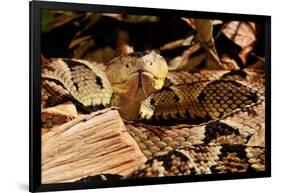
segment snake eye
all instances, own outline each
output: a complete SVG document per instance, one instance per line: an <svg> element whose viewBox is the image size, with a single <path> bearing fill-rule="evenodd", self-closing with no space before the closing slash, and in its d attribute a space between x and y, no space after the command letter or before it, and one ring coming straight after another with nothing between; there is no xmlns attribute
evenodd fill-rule
<svg viewBox="0 0 281 193"><path fill-rule="evenodd" d="M130 65L126 64L126 68L129 68L129 66Z"/></svg>

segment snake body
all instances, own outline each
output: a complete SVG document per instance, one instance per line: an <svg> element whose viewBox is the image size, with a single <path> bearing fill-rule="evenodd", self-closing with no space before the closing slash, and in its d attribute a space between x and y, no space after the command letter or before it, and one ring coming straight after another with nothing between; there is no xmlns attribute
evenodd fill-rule
<svg viewBox="0 0 281 193"><path fill-rule="evenodd" d="M52 106L66 99L73 100L83 110L91 111L114 105L120 107L120 113L124 120L129 132L138 144L148 161L138 168L126 178L178 175L192 175L233 172L264 171L264 140L255 140L264 133L264 73L248 69L232 71L226 70L202 70L194 72L180 71L170 72L164 58L155 52L142 52L116 57L105 65L90 63L84 60L68 59L53 59L42 66L42 89L43 107Z"/></svg>

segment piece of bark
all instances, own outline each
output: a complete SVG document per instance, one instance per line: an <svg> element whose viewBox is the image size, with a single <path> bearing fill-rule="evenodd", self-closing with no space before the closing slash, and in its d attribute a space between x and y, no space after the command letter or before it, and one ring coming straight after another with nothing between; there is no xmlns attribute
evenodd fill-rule
<svg viewBox="0 0 281 193"><path fill-rule="evenodd" d="M75 119L59 127L54 128L50 131L42 136L42 184L51 183L73 182L87 176L92 176L104 173L127 175L147 160L141 151L138 145L128 132L117 110L112 108L109 108L104 110L98 111L89 115L81 115Z"/></svg>

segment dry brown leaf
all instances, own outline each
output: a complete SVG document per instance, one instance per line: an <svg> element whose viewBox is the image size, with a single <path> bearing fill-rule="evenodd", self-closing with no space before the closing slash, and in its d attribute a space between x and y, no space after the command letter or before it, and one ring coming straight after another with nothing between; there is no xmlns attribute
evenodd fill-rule
<svg viewBox="0 0 281 193"><path fill-rule="evenodd" d="M192 35L184 39L181 39L177 40L167 43L160 47L160 50L170 50L183 46L191 46L194 42L194 36Z"/></svg>
<svg viewBox="0 0 281 193"><path fill-rule="evenodd" d="M140 15L125 15L124 17L123 15L122 21L124 21L130 23L141 23L154 22L158 22L160 18L157 16Z"/></svg>
<svg viewBox="0 0 281 193"><path fill-rule="evenodd" d="M206 54L204 53L198 56L197 56L190 58L193 53L197 51L200 47L200 43L197 43L195 44L185 51L183 53L181 56L178 56L169 61L169 70L173 71L180 70L184 69L189 70L194 68L200 64L202 60L206 58Z"/></svg>
<svg viewBox="0 0 281 193"><path fill-rule="evenodd" d="M186 18L182 17L181 19L183 20L193 28L195 29L194 20L194 18ZM212 25L218 25L223 23L223 21L221 20L210 20Z"/></svg>
<svg viewBox="0 0 281 193"><path fill-rule="evenodd" d="M212 40L213 36L212 37L213 29L211 20L207 19L194 19L193 22L194 25L196 30L197 30L200 40L204 41L204 42L208 43Z"/></svg>
<svg viewBox="0 0 281 193"><path fill-rule="evenodd" d="M73 12L61 12L61 15L58 16L53 20L47 24L45 31L48 32L58 27L65 25L65 24L70 22L82 16L80 15L82 14L73 14Z"/></svg>
<svg viewBox="0 0 281 193"><path fill-rule="evenodd" d="M229 22L222 31L229 39L233 41L243 49L248 46L253 44L256 40L256 27L254 22L247 22L235 21L231 21L233 22Z"/></svg>
<svg viewBox="0 0 281 193"><path fill-rule="evenodd" d="M188 44L186 45L191 45L195 39L199 40L201 46L205 49L208 54L203 54L196 56L191 59L191 55L201 47L196 44L187 50L180 56L176 57L169 62L170 64L169 69L171 70L190 69L194 68L200 64L206 58L207 67L211 69L220 69L222 68L219 57L216 50L213 38L213 24L212 20L202 19L197 19L181 18L185 21L197 31L196 39L193 35L185 39L178 40L174 42L168 43L161 47L161 50L171 49ZM194 47L198 47L195 50Z"/></svg>
<svg viewBox="0 0 281 193"><path fill-rule="evenodd" d="M223 54L221 57L221 62L224 69L235 70L239 70L240 68L236 61L228 56L227 54Z"/></svg>
<svg viewBox="0 0 281 193"><path fill-rule="evenodd" d="M186 70L191 70L195 68L202 63L202 61L206 59L207 55L206 53L201 53L201 54L194 56L190 57L188 61L187 65L186 65L181 69Z"/></svg>
<svg viewBox="0 0 281 193"><path fill-rule="evenodd" d="M247 60L247 56L252 52L253 48L253 47L254 46L250 45L246 47L238 54L238 55L241 60L242 60L243 64L246 64Z"/></svg>
<svg viewBox="0 0 281 193"><path fill-rule="evenodd" d="M76 38L71 41L69 45L69 49L71 49L77 46L81 43L85 41L89 40L93 37L89 36L83 36L85 37Z"/></svg>
<svg viewBox="0 0 281 193"><path fill-rule="evenodd" d="M142 15L126 15L111 13L104 13L101 15L113 18L119 21L131 23L142 23L151 22L155 22L159 21L160 18L156 16Z"/></svg>
<svg viewBox="0 0 281 193"><path fill-rule="evenodd" d="M194 29L195 27L193 21L193 19L191 18L186 18L182 17L181 19L184 21L190 26Z"/></svg>
<svg viewBox="0 0 281 193"><path fill-rule="evenodd" d="M198 37L201 44L203 48L207 51L208 55L207 62L207 67L211 69L220 69L222 68L220 60L215 47L213 36L213 26L211 20L205 19L193 19L193 23L198 33Z"/></svg>
<svg viewBox="0 0 281 193"><path fill-rule="evenodd" d="M112 13L102 13L102 16L110 17L120 21L122 20L122 14Z"/></svg>
<svg viewBox="0 0 281 193"><path fill-rule="evenodd" d="M76 37L80 36L82 33L93 27L93 25L94 25L101 19L102 15L99 13L95 13L87 12L84 16L83 20L85 21L82 21L87 23L86 26L85 26L80 30L76 33Z"/></svg>
<svg viewBox="0 0 281 193"><path fill-rule="evenodd" d="M218 25L223 24L223 21L221 20L211 20L212 24L214 25Z"/></svg>
<svg viewBox="0 0 281 193"><path fill-rule="evenodd" d="M160 47L160 50L171 50L176 48L179 47L183 46L183 44L185 40L183 39L178 39L180 40L175 40L175 41L167 43Z"/></svg>
<svg viewBox="0 0 281 193"><path fill-rule="evenodd" d="M227 24L222 31L225 35L227 37L242 48L242 50L239 54L240 59L241 59L244 64L247 62L247 58L248 54L252 52L253 48L254 43L255 45L256 39L256 26L254 22L246 22L236 21L232 21Z"/></svg>

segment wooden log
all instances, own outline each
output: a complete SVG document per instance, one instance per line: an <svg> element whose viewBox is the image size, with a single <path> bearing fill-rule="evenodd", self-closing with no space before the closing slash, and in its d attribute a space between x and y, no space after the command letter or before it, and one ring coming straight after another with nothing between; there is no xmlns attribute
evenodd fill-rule
<svg viewBox="0 0 281 193"><path fill-rule="evenodd" d="M80 115L75 119L59 127L55 127L50 131L42 135L42 184L52 183L72 182L87 176L91 176L108 173L112 174L127 175L133 171L134 169L147 160L139 148L135 141L128 132L117 110L112 108L109 108L104 110L98 111L89 115Z"/></svg>

